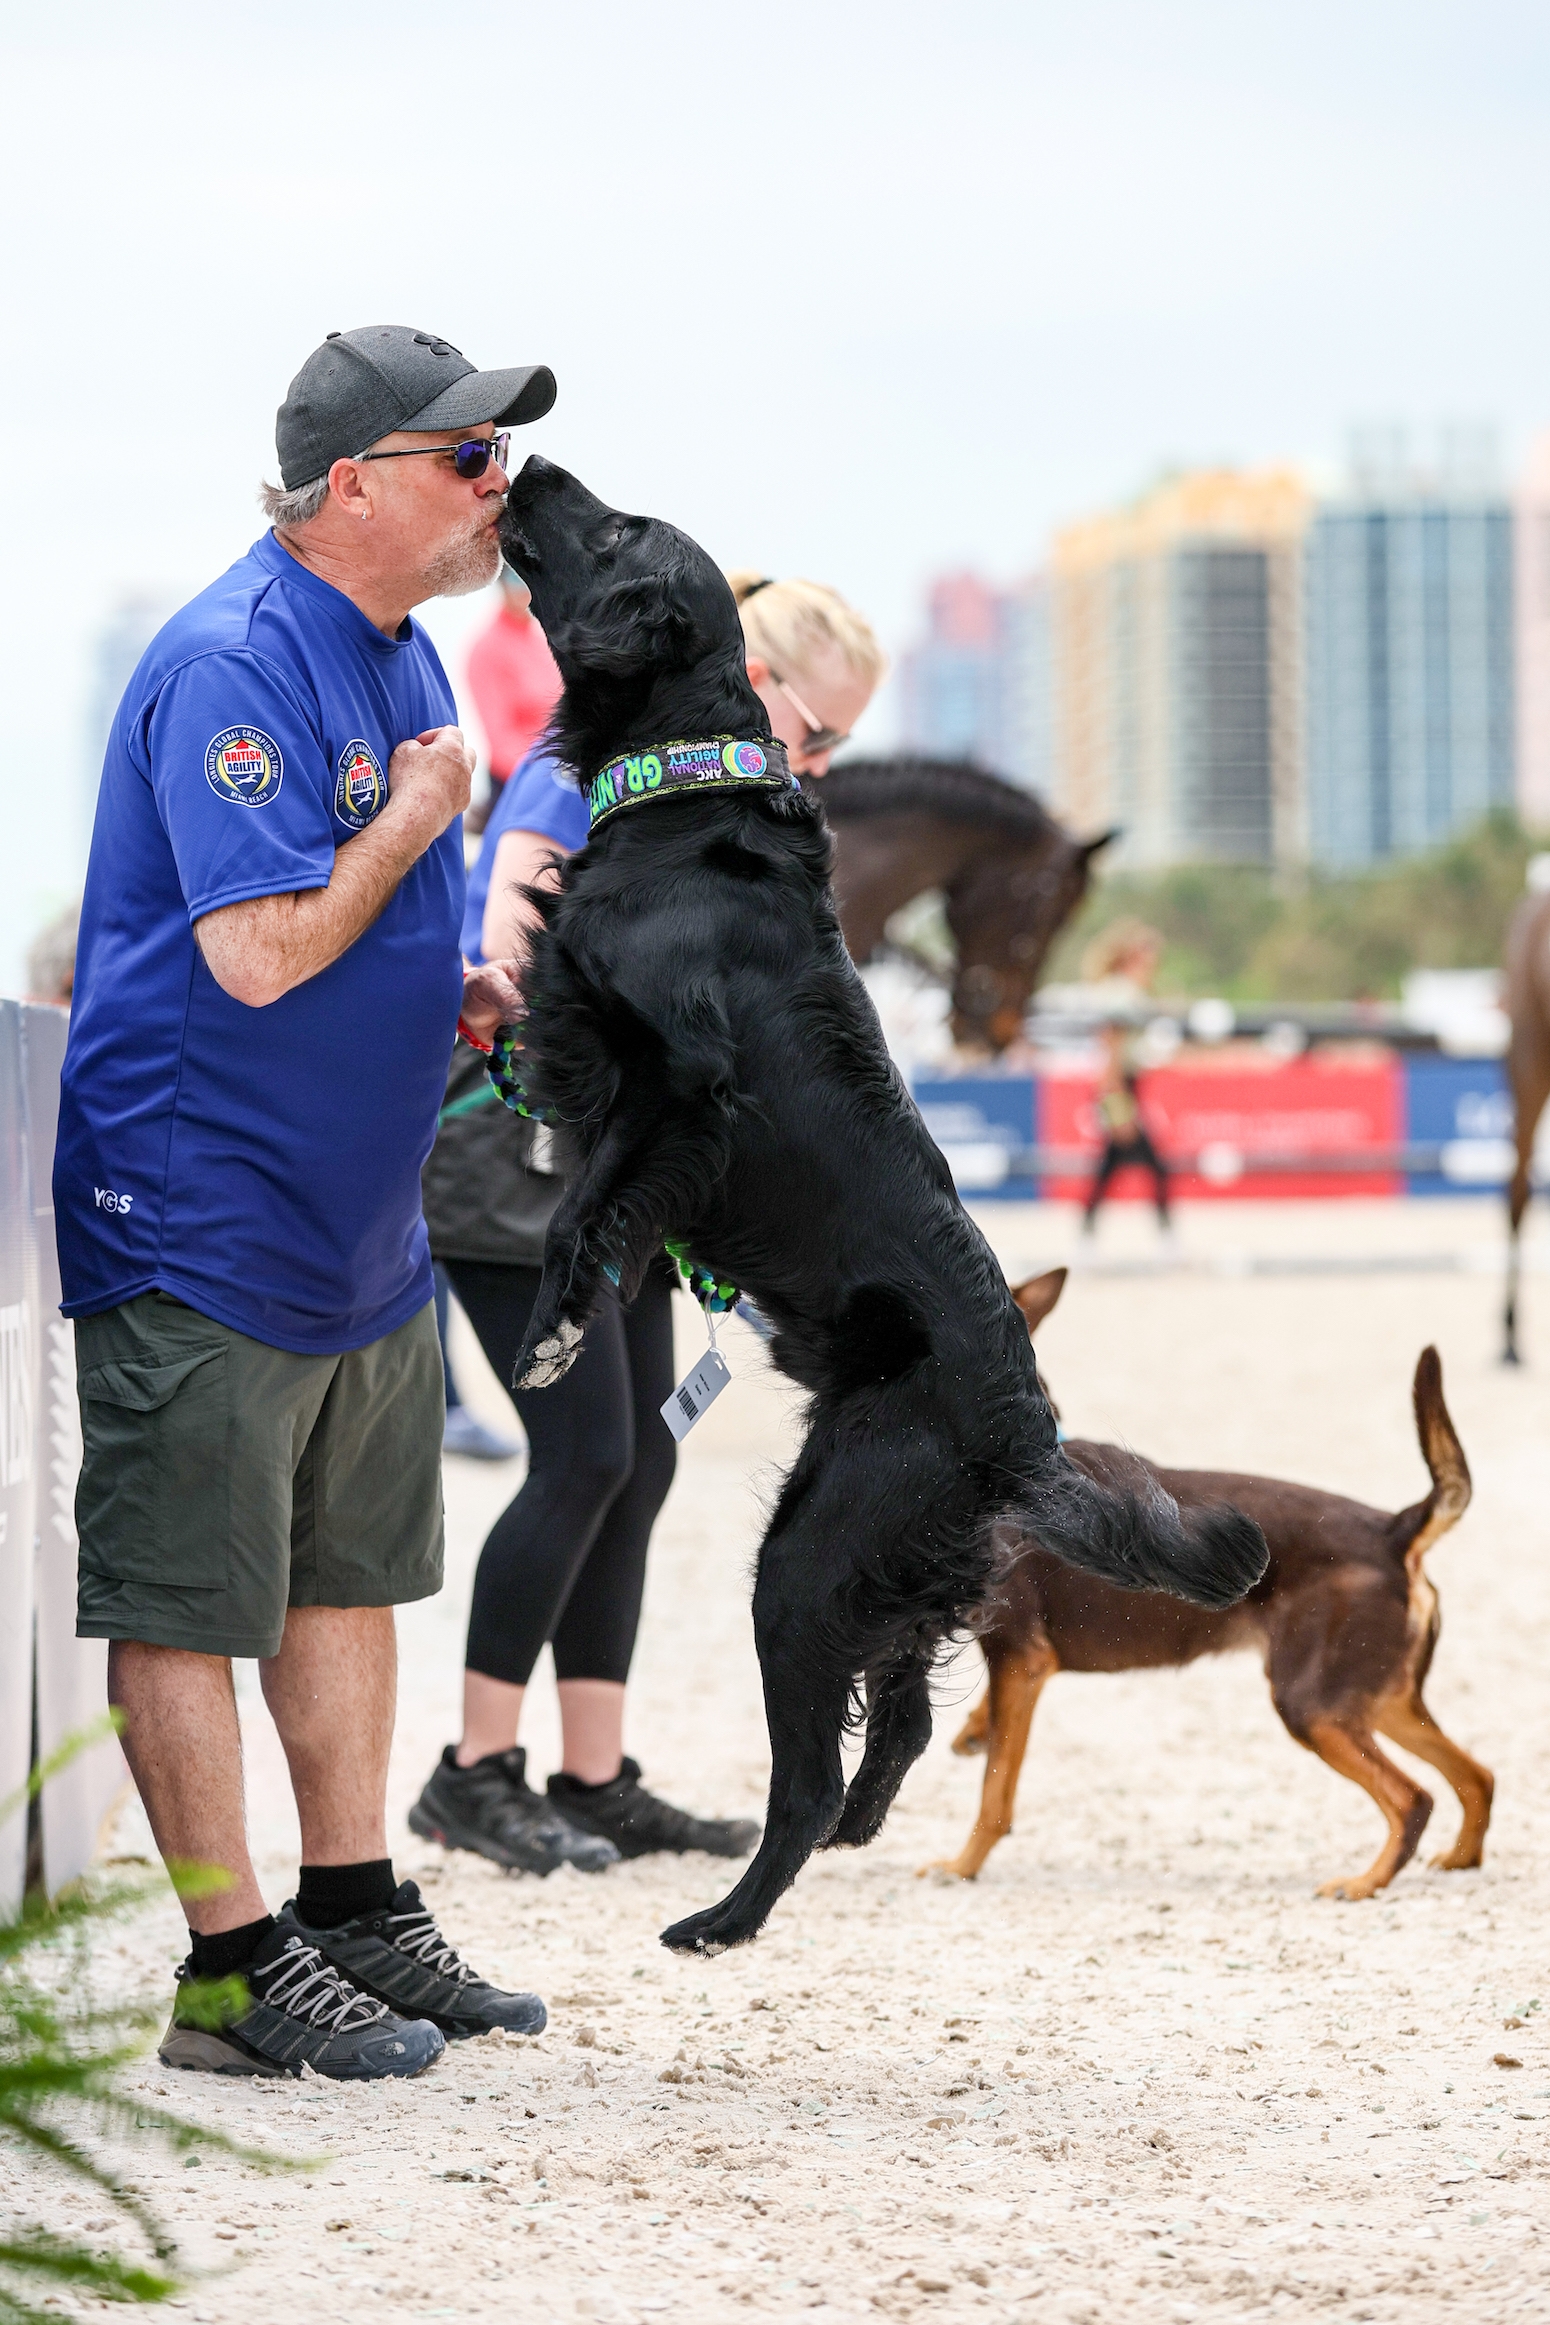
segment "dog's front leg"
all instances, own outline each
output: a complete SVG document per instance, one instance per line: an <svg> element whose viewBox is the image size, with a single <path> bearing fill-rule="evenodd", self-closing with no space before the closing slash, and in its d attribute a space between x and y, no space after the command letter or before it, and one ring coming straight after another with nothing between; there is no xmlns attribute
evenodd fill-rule
<svg viewBox="0 0 1550 2325"><path fill-rule="evenodd" d="M564 1375L578 1355L584 1332L602 1297L604 1282L637 1281L659 1236L637 1203L625 1202L633 1160L651 1134L651 1125L620 1120L607 1126L597 1146L567 1190L550 1223L546 1238L542 1279L526 1335L515 1361L513 1385L528 1389L545 1387Z"/></svg>

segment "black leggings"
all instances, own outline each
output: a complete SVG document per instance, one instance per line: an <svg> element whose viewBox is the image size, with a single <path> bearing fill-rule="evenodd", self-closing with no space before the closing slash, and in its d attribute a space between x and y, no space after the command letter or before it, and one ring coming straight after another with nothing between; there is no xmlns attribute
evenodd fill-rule
<svg viewBox="0 0 1550 2325"><path fill-rule="evenodd" d="M465 1660L468 1668L510 1684L526 1685L545 1641L551 1641L557 1678L626 1681L638 1626L650 1532L673 1478L677 1447L659 1411L674 1385L670 1279L665 1264L654 1267L628 1313L611 1294L587 1328L581 1355L553 1387L513 1393L529 1446L528 1477L485 1540L475 1578ZM539 1288L540 1268L449 1260L446 1271L496 1376L507 1386Z"/></svg>
<svg viewBox="0 0 1550 2325"><path fill-rule="evenodd" d="M1153 1176L1155 1206L1161 1223L1166 1226L1169 1220L1169 1181L1167 1169L1146 1131L1136 1126L1124 1139L1109 1138L1091 1186L1084 1215L1088 1223L1092 1221L1114 1175L1127 1167L1136 1166L1148 1168Z"/></svg>

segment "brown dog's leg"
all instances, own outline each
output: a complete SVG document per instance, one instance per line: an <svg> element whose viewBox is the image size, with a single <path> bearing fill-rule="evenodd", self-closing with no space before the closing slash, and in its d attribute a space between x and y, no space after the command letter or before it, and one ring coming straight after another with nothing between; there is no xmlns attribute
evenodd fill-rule
<svg viewBox="0 0 1550 2325"><path fill-rule="evenodd" d="M1435 1869L1475 1869L1481 1864L1494 1793L1494 1777L1490 1771L1470 1757L1441 1730L1417 1690L1410 1698L1381 1705L1376 1715L1378 1728L1398 1745L1437 1769L1458 1795L1464 1818L1454 1846L1429 1860Z"/></svg>
<svg viewBox="0 0 1550 2325"><path fill-rule="evenodd" d="M921 1874L936 1872L971 1880L977 1875L996 1843L1012 1830L1012 1811L1033 1713L1043 1686L1059 1665L1047 1639L1040 1638L1008 1651L990 1650L990 1684L988 1694L988 1760L977 1821L959 1857L920 1867Z"/></svg>
<svg viewBox="0 0 1550 2325"><path fill-rule="evenodd" d="M1433 1807L1431 1797L1401 1772L1384 1754L1370 1728L1352 1722L1312 1721L1301 1740L1332 1768L1364 1789L1382 1811L1389 1825L1389 1837L1371 1866L1360 1876L1337 1878L1320 1885L1317 1894L1354 1901L1367 1898L1388 1885L1414 1853Z"/></svg>
<svg viewBox="0 0 1550 2325"><path fill-rule="evenodd" d="M970 1711L950 1749L959 1756L972 1756L986 1750L990 1724L990 1695L988 1687L977 1703Z"/></svg>

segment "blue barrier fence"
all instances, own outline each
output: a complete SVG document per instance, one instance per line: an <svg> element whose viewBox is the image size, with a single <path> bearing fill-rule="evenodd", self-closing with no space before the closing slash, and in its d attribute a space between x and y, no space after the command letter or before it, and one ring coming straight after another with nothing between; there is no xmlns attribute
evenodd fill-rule
<svg viewBox="0 0 1550 2325"><path fill-rule="evenodd" d="M1409 1193L1419 1196L1478 1194L1502 1190L1512 1169L1513 1113L1503 1061L1494 1058L1460 1059L1427 1052L1394 1053L1390 1064L1401 1094L1402 1144L1301 1164L1306 1169L1370 1170L1392 1182L1397 1172ZM1049 1085L1038 1076L980 1076L916 1080L913 1091L929 1130L946 1155L960 1189L978 1200L1026 1200L1040 1197L1043 1178L1091 1166L1051 1143ZM1176 1158L1181 1167L1194 1158Z"/></svg>

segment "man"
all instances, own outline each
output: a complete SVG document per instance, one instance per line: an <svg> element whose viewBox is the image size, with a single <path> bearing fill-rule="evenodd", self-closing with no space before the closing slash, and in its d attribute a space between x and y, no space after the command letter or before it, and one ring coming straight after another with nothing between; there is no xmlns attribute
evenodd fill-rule
<svg viewBox="0 0 1550 2325"><path fill-rule="evenodd" d="M544 2025L543 2003L478 1981L442 1937L412 1882L395 1884L385 1836L385 1781L397 1679L393 1607L441 1587L441 1373L419 1188L458 1019L481 1041L517 1004L505 964L464 976L457 947L464 889L460 827L473 765L437 655L409 610L430 597L482 588L497 572L509 429L550 409L555 381L542 366L482 373L434 334L379 326L330 336L294 379L276 426L282 485L261 495L275 529L161 631L130 682L108 744L86 887L54 1180L65 1311L75 1322L84 1447L79 1493L79 1635L110 1639L109 1682L133 1775L187 1911L191 1940L162 2060L215 2072L370 2077L418 2073L454 2034ZM231 1657L257 1656L300 1813L303 1864L296 1899L267 1913L247 1852ZM208 2027L189 1983L241 1974L250 2002L235 2021ZM188 1880L186 1865L221 1867L223 1886Z"/></svg>
<svg viewBox="0 0 1550 2325"><path fill-rule="evenodd" d="M525 759L545 727L561 692L561 680L541 628L531 614L528 588L511 568L502 566L499 610L469 651L467 670L469 687L485 732L489 759L490 797L470 813L469 828L482 831L513 770Z"/></svg>

